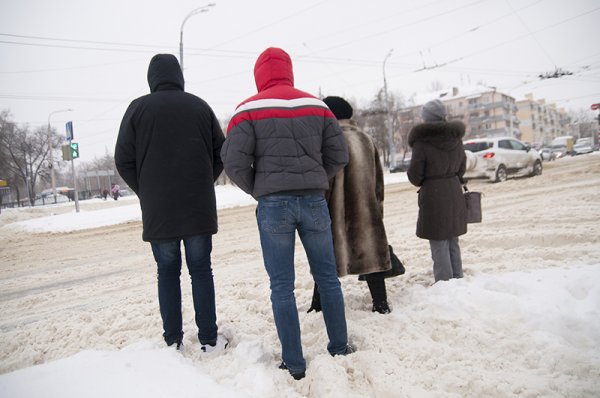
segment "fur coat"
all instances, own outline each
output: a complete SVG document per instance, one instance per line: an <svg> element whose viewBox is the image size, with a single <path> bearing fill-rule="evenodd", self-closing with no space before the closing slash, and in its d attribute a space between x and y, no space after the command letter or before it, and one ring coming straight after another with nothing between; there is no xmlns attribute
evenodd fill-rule
<svg viewBox="0 0 600 398"><path fill-rule="evenodd" d="M419 187L418 198L419 211L416 231L416 235L421 238L431 240L445 240L462 235L467 232L466 214L466 205L461 184L466 164L466 158L462 142L465 131L464 123L457 121L451 122L429 122L416 125L409 134L408 142L412 149L412 156L407 175L412 184Z"/></svg>
<svg viewBox="0 0 600 398"><path fill-rule="evenodd" d="M367 274L389 270L391 268L388 245L383 219L383 207L384 191L383 174L377 150L370 136L361 131L353 120L339 120L348 147L349 155L349 163L330 181L330 190L326 193L332 222L332 230L338 275L343 276L350 274Z"/></svg>

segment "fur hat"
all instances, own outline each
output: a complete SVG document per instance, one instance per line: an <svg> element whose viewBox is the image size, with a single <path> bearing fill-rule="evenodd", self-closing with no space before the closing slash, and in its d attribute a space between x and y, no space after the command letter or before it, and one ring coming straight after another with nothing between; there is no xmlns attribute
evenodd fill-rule
<svg viewBox="0 0 600 398"><path fill-rule="evenodd" d="M347 101L340 97L334 96L329 96L323 99L323 100L338 120L345 119L350 119L353 114L353 109L351 105Z"/></svg>
<svg viewBox="0 0 600 398"><path fill-rule="evenodd" d="M424 121L427 122L445 121L447 113L444 105L439 99L435 99L426 103L422 108L421 115Z"/></svg>

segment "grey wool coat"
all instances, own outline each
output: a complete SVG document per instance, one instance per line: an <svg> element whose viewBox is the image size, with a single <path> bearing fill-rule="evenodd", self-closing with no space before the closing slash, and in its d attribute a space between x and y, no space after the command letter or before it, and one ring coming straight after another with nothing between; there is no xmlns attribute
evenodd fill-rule
<svg viewBox="0 0 600 398"><path fill-rule="evenodd" d="M338 120L348 147L349 162L330 182L330 190L326 193L332 222L332 230L338 275L357 274L361 275L384 271L391 269L388 245L383 219L383 207L384 193L383 174L377 150L371 138L359 129L353 120Z"/></svg>
<svg viewBox="0 0 600 398"><path fill-rule="evenodd" d="M457 120L450 122L429 122L416 125L409 133L408 143L412 148L412 158L407 174L410 182L414 185L420 187L418 194L419 211L416 231L416 235L421 238L431 240L445 240L462 235L467 232L466 214L466 205L461 184L466 165L466 158L462 142L465 132L465 125Z"/></svg>

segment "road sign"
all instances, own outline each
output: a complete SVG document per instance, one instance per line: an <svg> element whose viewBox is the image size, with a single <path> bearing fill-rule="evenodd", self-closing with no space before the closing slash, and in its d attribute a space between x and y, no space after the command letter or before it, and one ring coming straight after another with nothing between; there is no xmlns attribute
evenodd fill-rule
<svg viewBox="0 0 600 398"><path fill-rule="evenodd" d="M73 128L72 121L68 121L66 124L66 139L67 141L71 141L73 138Z"/></svg>

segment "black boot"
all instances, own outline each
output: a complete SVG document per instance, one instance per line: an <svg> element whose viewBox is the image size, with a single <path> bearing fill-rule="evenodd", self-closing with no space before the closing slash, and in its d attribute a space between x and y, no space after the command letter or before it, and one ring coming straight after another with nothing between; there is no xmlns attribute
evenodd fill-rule
<svg viewBox="0 0 600 398"><path fill-rule="evenodd" d="M315 312L319 312L322 310L319 291L318 290L318 286L315 282L311 305L307 312L308 313L309 313L314 310Z"/></svg>
<svg viewBox="0 0 600 398"><path fill-rule="evenodd" d="M377 303L373 302L372 312L377 312L381 314L387 314L391 313L391 309L390 309L388 304L386 300L383 302Z"/></svg>
<svg viewBox="0 0 600 398"><path fill-rule="evenodd" d="M372 298L373 304L372 312L377 312L383 314L387 314L391 312L391 310L387 302L387 295L385 283L385 280L382 273L375 273L366 275L366 279L369 289Z"/></svg>

